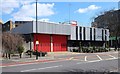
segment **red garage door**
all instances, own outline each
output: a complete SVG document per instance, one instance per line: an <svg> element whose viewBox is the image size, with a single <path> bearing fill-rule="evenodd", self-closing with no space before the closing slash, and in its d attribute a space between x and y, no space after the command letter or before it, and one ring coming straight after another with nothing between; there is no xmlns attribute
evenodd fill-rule
<svg viewBox="0 0 120 74"><path fill-rule="evenodd" d="M53 35L52 39L53 37L53 49L54 53L56 51L67 51L67 40L66 36L58 35Z"/></svg>
<svg viewBox="0 0 120 74"><path fill-rule="evenodd" d="M38 49L39 53L40 51L45 52L50 52L50 35L38 34L34 34L34 50L36 50L36 43L35 45L37 39L39 42Z"/></svg>

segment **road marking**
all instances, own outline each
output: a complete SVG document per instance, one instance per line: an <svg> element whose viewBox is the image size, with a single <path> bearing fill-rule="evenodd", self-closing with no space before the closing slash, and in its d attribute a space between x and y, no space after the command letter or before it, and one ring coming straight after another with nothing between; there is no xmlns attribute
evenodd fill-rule
<svg viewBox="0 0 120 74"><path fill-rule="evenodd" d="M119 58L108 58L110 59L101 60L97 60L84 62L79 62L75 64L79 64L90 63L103 61L106 61L118 59Z"/></svg>
<svg viewBox="0 0 120 74"><path fill-rule="evenodd" d="M103 60L99 55L95 55L101 60Z"/></svg>
<svg viewBox="0 0 120 74"><path fill-rule="evenodd" d="M0 59L1 62L3 59Z"/></svg>
<svg viewBox="0 0 120 74"><path fill-rule="evenodd" d="M71 58L68 59L71 60L75 57L71 57Z"/></svg>
<svg viewBox="0 0 120 74"><path fill-rule="evenodd" d="M41 68L33 69L25 70L20 71L22 72L27 72L36 70L40 70L53 68L61 67L63 65L57 65L59 66L54 66Z"/></svg>
<svg viewBox="0 0 120 74"><path fill-rule="evenodd" d="M110 57L115 58L117 58L111 55L109 55Z"/></svg>
<svg viewBox="0 0 120 74"><path fill-rule="evenodd" d="M88 63L97 62L101 60L93 60L95 61L91 61L83 62L82 63L80 62L75 64L79 64Z"/></svg>
<svg viewBox="0 0 120 74"><path fill-rule="evenodd" d="M87 56L85 56L85 61L87 61Z"/></svg>

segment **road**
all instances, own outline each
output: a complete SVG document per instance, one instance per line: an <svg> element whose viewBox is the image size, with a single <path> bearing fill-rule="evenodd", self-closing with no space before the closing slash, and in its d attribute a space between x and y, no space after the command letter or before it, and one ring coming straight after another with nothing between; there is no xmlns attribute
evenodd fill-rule
<svg viewBox="0 0 120 74"><path fill-rule="evenodd" d="M63 56L57 57L55 58L61 58L63 59L49 62L41 62L33 63L29 64L19 65L12 66L2 67L2 72L87 72L91 71L98 72L107 72L105 71L113 72L117 72L118 70L118 53L114 53L110 52L111 53L96 53L92 54L94 53L88 54L81 54L70 56L71 55L67 56Z"/></svg>

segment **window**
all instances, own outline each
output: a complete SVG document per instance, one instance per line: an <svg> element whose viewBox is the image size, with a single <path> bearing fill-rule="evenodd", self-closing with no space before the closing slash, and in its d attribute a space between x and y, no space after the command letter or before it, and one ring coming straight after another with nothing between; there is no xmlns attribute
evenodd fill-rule
<svg viewBox="0 0 120 74"><path fill-rule="evenodd" d="M76 26L76 40L78 40L78 26Z"/></svg>
<svg viewBox="0 0 120 74"><path fill-rule="evenodd" d="M90 40L92 40L92 28L90 28Z"/></svg>
<svg viewBox="0 0 120 74"><path fill-rule="evenodd" d="M79 30L80 36L80 40L82 40L82 28L81 26Z"/></svg>
<svg viewBox="0 0 120 74"><path fill-rule="evenodd" d="M84 37L84 41L86 37L85 33L86 35L85 30L85 26L83 29Z"/></svg>

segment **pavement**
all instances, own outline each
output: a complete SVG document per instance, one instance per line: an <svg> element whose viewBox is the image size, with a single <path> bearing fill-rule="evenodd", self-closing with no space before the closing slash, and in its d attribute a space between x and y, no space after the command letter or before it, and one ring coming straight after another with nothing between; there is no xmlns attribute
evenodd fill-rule
<svg viewBox="0 0 120 74"><path fill-rule="evenodd" d="M17 56L11 57L11 59L5 58L0 58L0 59L2 62L1 64L0 62L0 67L8 66L13 65L20 64L31 63L35 62L33 63L37 62L41 62L52 61L62 59L64 58L56 58L59 56L65 56L72 55L79 54L81 53L67 52L48 52L46 56L44 57L38 57L38 60L36 60L36 56L34 55L32 55L31 59L30 56L24 54L21 59L20 57L19 59L19 55Z"/></svg>
<svg viewBox="0 0 120 74"><path fill-rule="evenodd" d="M43 62L43 63L46 62L52 62L59 61L68 60L83 61L89 61L100 60L113 59L117 59L118 57L118 52L111 51L111 52L96 53L83 53L69 52L48 52L48 54L44 57L39 57L39 58L37 61L35 56L32 56L32 58L29 58L29 56L24 55L20 60L19 56L13 57L10 58L12 59L1 59L2 63L1 62L0 67L6 67L10 66L23 65L36 63Z"/></svg>
<svg viewBox="0 0 120 74"><path fill-rule="evenodd" d="M35 60L35 58L33 55L33 60L27 62L27 61L24 62L25 61L20 62L22 61L16 61L18 62L14 61L15 62L17 63L11 64L9 63L8 65L1 65L3 74L6 72L10 73L10 72L14 73L12 72L27 72L35 74L33 73L36 72L116 72L120 71L119 62L120 61L118 57L118 52L113 52L113 51L111 52L95 53L74 53L64 52L48 53L49 54L45 57L39 57L39 60ZM49 59L46 60L46 58L48 58L49 56ZM26 60L28 60L27 57ZM11 60L13 60L12 58ZM10 62L10 60L8 61Z"/></svg>

